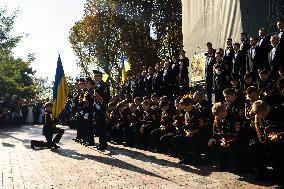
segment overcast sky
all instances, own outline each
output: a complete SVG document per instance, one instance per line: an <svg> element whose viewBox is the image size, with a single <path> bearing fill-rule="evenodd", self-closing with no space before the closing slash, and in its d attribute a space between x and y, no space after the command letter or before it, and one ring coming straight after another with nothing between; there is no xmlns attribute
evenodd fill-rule
<svg viewBox="0 0 284 189"><path fill-rule="evenodd" d="M20 11L16 19L13 32L14 35L28 34L14 51L15 55L26 60L29 53L35 53L36 60L32 65L33 69L37 71L36 76L49 77L49 80L54 80L54 78L58 53L60 53L63 65L65 71L65 75L74 77L78 75L78 69L76 65L76 58L72 51L71 46L68 40L69 31L76 21L78 21L83 17L85 0L0 0L0 8L6 7L9 13L17 9Z"/></svg>

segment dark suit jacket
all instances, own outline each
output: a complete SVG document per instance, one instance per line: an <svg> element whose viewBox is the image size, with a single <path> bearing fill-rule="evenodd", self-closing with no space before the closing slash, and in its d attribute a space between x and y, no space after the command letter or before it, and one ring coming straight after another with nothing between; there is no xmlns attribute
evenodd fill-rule
<svg viewBox="0 0 284 189"><path fill-rule="evenodd" d="M283 45L279 43L276 48L274 56L272 58L272 49L270 52L268 57L270 65L270 68L273 73L277 73L278 69L282 66L284 66L284 47L283 49L284 43Z"/></svg>

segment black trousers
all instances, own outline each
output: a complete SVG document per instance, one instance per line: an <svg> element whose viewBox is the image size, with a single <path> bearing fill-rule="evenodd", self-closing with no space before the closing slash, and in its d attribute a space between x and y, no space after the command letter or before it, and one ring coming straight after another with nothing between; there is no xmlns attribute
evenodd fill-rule
<svg viewBox="0 0 284 189"><path fill-rule="evenodd" d="M273 170L276 174L276 175L281 177L282 179L284 176L283 177L284 171L284 154L283 150L284 144L284 140L282 139L281 139L278 141L272 142L269 144L270 146L271 155L271 159Z"/></svg>
<svg viewBox="0 0 284 189"><path fill-rule="evenodd" d="M135 129L133 126L126 125L123 129L123 137L125 142L130 145L133 145L135 138L134 128Z"/></svg>
<svg viewBox="0 0 284 189"><path fill-rule="evenodd" d="M61 139L64 133L64 129L57 128L53 128L52 130L44 134L45 138L46 138L46 142L42 141L38 141L34 140L31 141L31 145L35 147L51 147L55 145L53 144L59 143L59 142ZM53 135L56 134L56 135L53 139Z"/></svg>
<svg viewBox="0 0 284 189"><path fill-rule="evenodd" d="M172 153L173 154L177 153L176 152L176 150L174 146L172 141L173 139L177 134L173 133L168 133L164 135L160 138L160 140L162 145L166 147L170 154Z"/></svg>
<svg viewBox="0 0 284 189"><path fill-rule="evenodd" d="M171 131L167 130L164 131L159 128L154 130L151 133L151 144L152 148L159 150L166 150L169 145L169 141L165 141L167 140L168 133L172 133Z"/></svg>
<svg viewBox="0 0 284 189"><path fill-rule="evenodd" d="M173 146L175 146L175 148L178 154L180 159L188 159L190 155L187 153L189 153L192 155L199 155L204 152L203 151L206 145L205 143L208 142L204 138L197 135L195 136L189 137L182 135L177 135L173 137L172 142Z"/></svg>
<svg viewBox="0 0 284 189"><path fill-rule="evenodd" d="M216 157L220 164L220 168L223 170L228 170L234 172L238 172L245 168L245 160L247 160L243 158L245 158L244 149L245 148L240 141L237 140L233 142L227 147L222 147L220 142L218 140L217 143L212 147L213 153L213 155Z"/></svg>
<svg viewBox="0 0 284 189"><path fill-rule="evenodd" d="M96 120L95 118L96 122L95 125L98 129L99 138L99 142L100 146L105 147L107 147L107 133L106 116L106 110L102 109L100 109L100 110L96 112Z"/></svg>
<svg viewBox="0 0 284 189"><path fill-rule="evenodd" d="M83 124L84 120L82 116L83 115L79 115L76 120L77 124L77 137L75 137L79 140L83 139Z"/></svg>
<svg viewBox="0 0 284 189"><path fill-rule="evenodd" d="M252 166L256 168L257 175L262 176L266 175L268 171L266 163L265 151L266 152L265 148L265 144L259 143L258 141L253 144L249 144L247 148L246 149L247 156L249 160L249 162Z"/></svg>

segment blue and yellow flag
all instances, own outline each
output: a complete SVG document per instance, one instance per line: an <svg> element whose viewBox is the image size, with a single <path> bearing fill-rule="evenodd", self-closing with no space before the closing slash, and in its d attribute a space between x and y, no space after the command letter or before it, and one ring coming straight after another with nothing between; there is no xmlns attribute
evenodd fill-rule
<svg viewBox="0 0 284 189"><path fill-rule="evenodd" d="M60 56L59 54L57 65L55 79L53 90L53 117L58 119L59 115L65 107L65 104L67 96L67 84L65 78L64 72Z"/></svg>
<svg viewBox="0 0 284 189"><path fill-rule="evenodd" d="M125 81L126 76L125 65L125 57L123 53L122 55L122 69L121 78L121 82L124 83Z"/></svg>
<svg viewBox="0 0 284 189"><path fill-rule="evenodd" d="M121 82L124 83L126 78L126 73L131 69L130 65L126 59L125 55L123 53L122 58L122 69L121 78Z"/></svg>

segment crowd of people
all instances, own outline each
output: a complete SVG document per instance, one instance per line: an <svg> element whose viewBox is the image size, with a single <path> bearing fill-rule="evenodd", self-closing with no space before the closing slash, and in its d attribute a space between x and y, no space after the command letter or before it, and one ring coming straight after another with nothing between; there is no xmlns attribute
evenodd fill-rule
<svg viewBox="0 0 284 189"><path fill-rule="evenodd" d="M20 126L24 124L42 124L42 116L44 112L43 101L36 101L28 99L24 99L19 97L15 95L6 94L5 96L1 97L0 98L0 128L8 127L13 126Z"/></svg>
<svg viewBox="0 0 284 189"><path fill-rule="evenodd" d="M71 106L70 127L77 129L77 136L74 140L85 145L95 145L94 136L99 136L100 140L97 149L102 150L107 149L107 142L163 153L179 158L181 164L217 162L219 169L238 173L244 171L255 170L258 179L266 179L270 176L267 166L271 165L275 176L283 177L284 164L283 159L284 107L284 21L277 22L279 33L269 36L264 28L259 29L259 36L249 36L244 32L240 33L240 42L234 42L228 37L226 49L220 49L215 50L210 42L207 43L205 81L206 81L205 92L190 89L188 74L189 60L185 55L185 51L181 52L179 58L174 57L156 64L154 68L144 68L140 76L132 77L111 96L108 85L102 81L102 72L94 71L95 78L78 79L75 84L76 92L68 99Z"/></svg>

